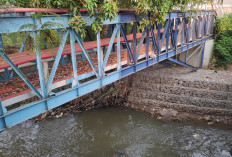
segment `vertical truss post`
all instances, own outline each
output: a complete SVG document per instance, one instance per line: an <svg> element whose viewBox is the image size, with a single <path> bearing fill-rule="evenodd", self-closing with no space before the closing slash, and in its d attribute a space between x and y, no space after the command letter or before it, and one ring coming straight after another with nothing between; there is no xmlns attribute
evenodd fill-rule
<svg viewBox="0 0 232 157"><path fill-rule="evenodd" d="M102 78L103 74L102 76L102 70L103 56L101 49L100 33L100 29L97 34L97 49L98 63L98 72L99 78Z"/></svg>
<svg viewBox="0 0 232 157"><path fill-rule="evenodd" d="M117 71L120 71L121 69L121 62L120 47L120 26L121 28L120 24L118 24L116 25L117 29Z"/></svg>
<svg viewBox="0 0 232 157"><path fill-rule="evenodd" d="M201 28L201 38L205 37L204 36L204 32L205 24L205 16L203 16Z"/></svg>
<svg viewBox="0 0 232 157"><path fill-rule="evenodd" d="M184 40L185 26L185 18L182 18L183 27L181 33L181 47L183 47Z"/></svg>
<svg viewBox="0 0 232 157"><path fill-rule="evenodd" d="M198 17L198 21L197 24L198 22L197 29L197 39L200 39L200 35L201 21L201 16Z"/></svg>
<svg viewBox="0 0 232 157"><path fill-rule="evenodd" d="M79 85L77 71L76 55L75 52L75 40L73 30L71 30L70 33L70 38L71 54L72 65L73 71L73 78L72 87L77 87Z"/></svg>
<svg viewBox="0 0 232 157"><path fill-rule="evenodd" d="M160 45L161 47L161 26L163 25L159 24L158 23L157 37L157 47L158 59L160 54L161 49Z"/></svg>
<svg viewBox="0 0 232 157"><path fill-rule="evenodd" d="M170 33L171 40L170 43L170 48L171 48L175 45L174 36L174 31L175 27L174 29L174 23L175 19L173 19L171 20Z"/></svg>
<svg viewBox="0 0 232 157"><path fill-rule="evenodd" d="M150 43L149 38L150 40L149 32L149 28L146 28L146 47L145 51L146 55L146 60L148 60L149 56L149 41Z"/></svg>
<svg viewBox="0 0 232 157"><path fill-rule="evenodd" d="M209 34L213 34L214 27L215 21L214 23L215 19L215 16L213 14L212 17L211 26L210 24L211 27L209 31L210 31Z"/></svg>
<svg viewBox="0 0 232 157"><path fill-rule="evenodd" d="M5 76L5 80L9 80L10 78L10 76L8 68L5 68L4 70Z"/></svg>
<svg viewBox="0 0 232 157"><path fill-rule="evenodd" d="M36 51L36 62L37 68L39 75L40 86L42 91L42 95L44 99L45 97L46 99L47 93L45 85L45 82L43 69L41 56L37 42L38 44L38 41L37 40L39 32L38 33L37 31L33 33L34 42L34 46Z"/></svg>
<svg viewBox="0 0 232 157"><path fill-rule="evenodd" d="M193 18L193 23L191 28L192 38L192 42L194 42L196 38L196 32L195 34L196 28L195 30L196 26L195 28L196 24L196 20L194 19Z"/></svg>
<svg viewBox="0 0 232 157"><path fill-rule="evenodd" d="M136 57L137 59L136 55L136 51L137 41L136 37L137 31L137 22L134 22L133 25L133 29L132 27L133 31L133 58L135 59L135 63L137 63Z"/></svg>
<svg viewBox="0 0 232 157"><path fill-rule="evenodd" d="M207 14L205 17L205 21L204 34L205 36L209 35L207 34L208 30L208 26L209 16Z"/></svg>
<svg viewBox="0 0 232 157"><path fill-rule="evenodd" d="M178 43L178 25L179 25L179 21L181 20L178 18L175 19L175 31L174 31L174 46L176 47ZM181 28L179 29L179 31L181 31ZM181 27L181 26L180 26Z"/></svg>
<svg viewBox="0 0 232 157"><path fill-rule="evenodd" d="M166 36L166 52L168 52L168 51L169 47L169 38L172 27L172 22L170 18L169 22L166 35L165 38ZM167 57L168 55L168 53L167 53Z"/></svg>
<svg viewBox="0 0 232 157"><path fill-rule="evenodd" d="M184 28L184 38L183 39L184 43L186 43L188 39L188 26L187 28L188 24L188 20L189 19L185 18L185 22L184 25L185 23Z"/></svg>
<svg viewBox="0 0 232 157"><path fill-rule="evenodd" d="M201 57L200 68L202 68L204 57L205 43L204 41L203 46L201 54Z"/></svg>
<svg viewBox="0 0 232 157"><path fill-rule="evenodd" d="M191 19L189 20L187 20L188 27L187 30L187 36L186 39L187 37L186 41L188 45L190 41L190 39L191 33L190 35L191 31Z"/></svg>
<svg viewBox="0 0 232 157"><path fill-rule="evenodd" d="M115 44L113 44L113 52L115 52ZM114 25L113 24L112 31L113 33L113 31L116 26Z"/></svg>

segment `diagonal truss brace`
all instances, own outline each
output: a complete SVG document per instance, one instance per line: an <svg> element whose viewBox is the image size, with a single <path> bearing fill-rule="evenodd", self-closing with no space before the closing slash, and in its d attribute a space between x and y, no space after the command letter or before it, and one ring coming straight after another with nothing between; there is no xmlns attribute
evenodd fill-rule
<svg viewBox="0 0 232 157"><path fill-rule="evenodd" d="M102 68L104 71L106 66L111 50L113 45L116 35L120 30L120 28L117 24L116 28L115 26L111 37L110 42L108 46L107 51L105 55L105 57L103 63Z"/></svg>
<svg viewBox="0 0 232 157"><path fill-rule="evenodd" d="M53 65L48 81L46 85L47 94L49 94L51 87L56 71L59 64L60 59L65 45L67 39L68 33L69 35L69 30L67 30L64 34L62 38L62 40L57 53L55 60L53 64Z"/></svg>
<svg viewBox="0 0 232 157"><path fill-rule="evenodd" d="M170 61L183 66L191 69L194 71L198 71L197 70L196 68L185 63L177 60L173 58L169 58L168 60L170 60Z"/></svg>
<svg viewBox="0 0 232 157"><path fill-rule="evenodd" d="M120 26L121 32L125 41L128 52L131 59L133 63L134 64L135 64L135 60L132 53L131 48L128 42L127 37L124 31L122 26Z"/></svg>
<svg viewBox="0 0 232 157"><path fill-rule="evenodd" d="M97 77L98 77L98 73L91 59L91 58L88 53L84 46L84 45L81 39L77 33L78 32L73 31L73 34L76 39L78 42L85 56L93 70Z"/></svg>

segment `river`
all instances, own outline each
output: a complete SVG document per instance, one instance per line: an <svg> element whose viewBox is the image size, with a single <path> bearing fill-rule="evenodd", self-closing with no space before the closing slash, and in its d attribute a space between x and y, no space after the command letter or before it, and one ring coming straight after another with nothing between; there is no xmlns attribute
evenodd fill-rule
<svg viewBox="0 0 232 157"><path fill-rule="evenodd" d="M109 108L107 109L98 109L75 114L71 114L57 119L49 119L40 121L36 123L28 121L8 129L0 134L0 156L8 156L12 157L24 156L59 157L63 156L112 157L175 157L184 156L205 157L218 157L222 156L227 157L232 156L232 130L199 124L184 124L169 122L164 122L151 118L149 114L142 112L138 112L124 108Z"/></svg>

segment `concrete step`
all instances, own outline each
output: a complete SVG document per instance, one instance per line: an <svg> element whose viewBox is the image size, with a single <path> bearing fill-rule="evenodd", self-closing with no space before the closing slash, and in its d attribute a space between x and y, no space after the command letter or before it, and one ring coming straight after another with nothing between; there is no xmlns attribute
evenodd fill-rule
<svg viewBox="0 0 232 157"><path fill-rule="evenodd" d="M129 96L132 97L144 99L148 99L166 102L172 103L185 104L201 107L219 108L223 108L232 109L232 101L224 100L218 100L206 98L192 97L180 95L163 93L161 92L155 92L139 89L130 88L129 91Z"/></svg>
<svg viewBox="0 0 232 157"><path fill-rule="evenodd" d="M228 92L232 92L232 84L228 82L217 82L206 80L193 80L181 78L172 78L172 76L158 76L152 73L148 73L140 72L137 75L137 73L133 76L132 81L135 82L145 82L155 84L161 84L173 86L181 86L186 87L203 89L210 90L221 91Z"/></svg>
<svg viewBox="0 0 232 157"><path fill-rule="evenodd" d="M170 108L176 110L180 112L187 112L200 114L204 114L218 116L232 116L232 109L220 109L208 107L202 107L186 104L173 103L161 101L148 99L142 99L138 97L130 96L128 96L128 104L131 106L148 106L156 108Z"/></svg>
<svg viewBox="0 0 232 157"><path fill-rule="evenodd" d="M179 86L168 85L158 84L147 83L145 82L133 81L131 85L131 87L136 89L141 90L151 91L157 93L161 92L163 93L179 95L184 96L192 97L205 98L219 100L227 100L231 101L232 99L232 92L227 92L221 91L211 90L196 88L187 87Z"/></svg>

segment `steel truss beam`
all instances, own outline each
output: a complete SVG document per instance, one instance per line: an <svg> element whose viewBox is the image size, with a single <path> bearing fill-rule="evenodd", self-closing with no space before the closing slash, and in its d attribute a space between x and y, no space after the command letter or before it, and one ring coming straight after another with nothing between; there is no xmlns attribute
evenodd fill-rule
<svg viewBox="0 0 232 157"><path fill-rule="evenodd" d="M71 89L68 89L56 94L54 97L44 99L40 101L31 103L9 111L5 113L0 116L0 131L2 131L7 128L15 125L49 110L59 106L70 101L86 94L104 86L111 83L116 81L137 71L141 70L154 64L164 60L168 59L166 53L164 53L160 55L159 60L157 58L151 59L146 60L130 67L125 68L120 71L114 72L103 78L99 78L85 83ZM187 50L187 46L182 46L184 47L178 48L179 49L169 51L169 57L172 57L186 50ZM211 38L211 36L204 38L189 44L188 47L191 48L202 43Z"/></svg>
<svg viewBox="0 0 232 157"><path fill-rule="evenodd" d="M52 69L49 77L47 83L45 83L44 78L42 62L39 49L36 49L37 65L41 89L37 90L12 61L8 57L2 50L0 54L7 62L25 82L40 99L40 101L24 105L22 107L11 110L7 112L3 111L2 103L0 100L0 131L33 117L46 111L61 105L99 88L111 83L147 67L164 60L168 59L174 62L190 68L196 70L195 68L188 65L173 58L171 58L185 51L187 53L188 49L203 43L204 42L211 38L212 25L210 28L209 24L214 22L214 16L213 12L208 12L202 15L199 20L187 23L186 18L188 14L170 14L166 21L162 32L162 24L157 24L157 35L154 34L153 27L147 28L142 32L142 36L138 44L138 49L137 46L137 41L136 37L137 33L137 25L141 17L133 15L119 15L113 22L105 21L102 24L115 24L105 57L104 57L101 49L100 30L97 34L97 47L98 69L96 69L87 51L84 46L83 41L75 31L68 28L63 34L62 38L63 38L54 61ZM49 94L55 85L52 83L58 66L61 59L64 46L68 36L70 34L71 57L73 72L73 78L66 80L66 84L72 84L72 88L56 93L53 97L49 97ZM76 39L80 46L86 59L90 64L93 71L89 73L78 76L75 49L75 43ZM114 44L115 38L117 39L117 65L114 67L115 71L110 73L106 77L104 74L107 69L107 64L111 50ZM120 51L120 30L123 36L128 52L128 57L134 63L122 69ZM133 32L133 47L131 48L128 42L126 34L121 24L134 21ZM154 47L153 51L159 55L154 58L149 58L149 41L150 35L151 33L153 47ZM80 80L94 76L95 74L97 78L82 84L79 83ZM140 52L145 39L146 37L145 54L141 59ZM203 65L204 48L201 53L201 61L200 65ZM48 21L52 16L48 16L42 19L42 22ZM61 17L65 23L66 15L61 15ZM163 48L164 39L167 45ZM169 45L170 36L172 40L171 45ZM13 33L16 28L10 28ZM35 33L40 33L38 29ZM199 40L195 40L195 35L196 37ZM22 30L26 32L30 30ZM89 25L91 22L87 21ZM36 34L35 34L34 38L36 39ZM20 23L18 20L16 23ZM187 58L185 60L187 63Z"/></svg>

